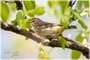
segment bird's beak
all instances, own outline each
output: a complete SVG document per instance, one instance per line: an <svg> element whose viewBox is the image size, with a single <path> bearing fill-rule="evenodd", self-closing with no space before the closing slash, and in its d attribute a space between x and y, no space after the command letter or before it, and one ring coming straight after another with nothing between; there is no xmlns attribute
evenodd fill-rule
<svg viewBox="0 0 90 60"><path fill-rule="evenodd" d="M33 23L32 20L33 19L31 19L26 22L30 24Z"/></svg>
<svg viewBox="0 0 90 60"><path fill-rule="evenodd" d="M29 23L29 24L33 22L31 21L26 22Z"/></svg>

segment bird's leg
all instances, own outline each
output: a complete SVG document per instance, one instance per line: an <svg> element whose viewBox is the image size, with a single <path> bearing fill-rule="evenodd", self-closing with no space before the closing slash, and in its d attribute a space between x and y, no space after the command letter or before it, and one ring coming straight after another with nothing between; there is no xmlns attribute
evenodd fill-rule
<svg viewBox="0 0 90 60"><path fill-rule="evenodd" d="M45 38L40 38L42 39L41 44L44 45L48 45L50 42L50 40Z"/></svg>

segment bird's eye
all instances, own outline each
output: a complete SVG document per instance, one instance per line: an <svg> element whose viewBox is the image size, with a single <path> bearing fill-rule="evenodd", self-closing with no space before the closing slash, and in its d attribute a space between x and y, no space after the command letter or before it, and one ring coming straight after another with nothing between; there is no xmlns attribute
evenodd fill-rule
<svg viewBox="0 0 90 60"><path fill-rule="evenodd" d="M32 20L32 22L35 22L35 20Z"/></svg>

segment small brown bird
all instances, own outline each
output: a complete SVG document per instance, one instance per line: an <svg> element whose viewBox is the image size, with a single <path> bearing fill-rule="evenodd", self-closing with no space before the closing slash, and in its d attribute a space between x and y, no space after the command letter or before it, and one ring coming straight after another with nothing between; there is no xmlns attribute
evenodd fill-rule
<svg viewBox="0 0 90 60"><path fill-rule="evenodd" d="M48 39L50 39L55 38L63 32L64 28L63 26L58 24L46 22L43 21L38 18L35 18L31 19L30 23L35 27L33 28L36 34L40 36L41 37Z"/></svg>

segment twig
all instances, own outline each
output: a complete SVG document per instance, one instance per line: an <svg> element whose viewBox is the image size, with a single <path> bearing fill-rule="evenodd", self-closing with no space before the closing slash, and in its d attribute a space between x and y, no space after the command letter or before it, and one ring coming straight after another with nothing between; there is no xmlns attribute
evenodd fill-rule
<svg viewBox="0 0 90 60"><path fill-rule="evenodd" d="M79 43L74 41L75 40L72 40L68 38L64 37L66 41L67 40L69 44L70 45L65 47L73 50L76 50L82 52L82 53L85 57L89 58L89 53L90 49L87 47L86 47ZM62 46L58 45L59 40L55 39L53 39L48 45L52 47L60 47Z"/></svg>
<svg viewBox="0 0 90 60"><path fill-rule="evenodd" d="M73 0L70 0L69 5L67 6L71 6L71 7L75 4L76 0L73 2Z"/></svg>
<svg viewBox="0 0 90 60"><path fill-rule="evenodd" d="M2 29L8 31L12 31L13 32L24 36L34 40L39 43L41 42L41 38L38 36L34 34L29 31L22 29L19 28L12 25L6 23L0 22L1 26Z"/></svg>
<svg viewBox="0 0 90 60"><path fill-rule="evenodd" d="M14 0L16 4L17 10L19 10L23 9L23 5L22 5L21 1L17 0L19 1L15 0Z"/></svg>

